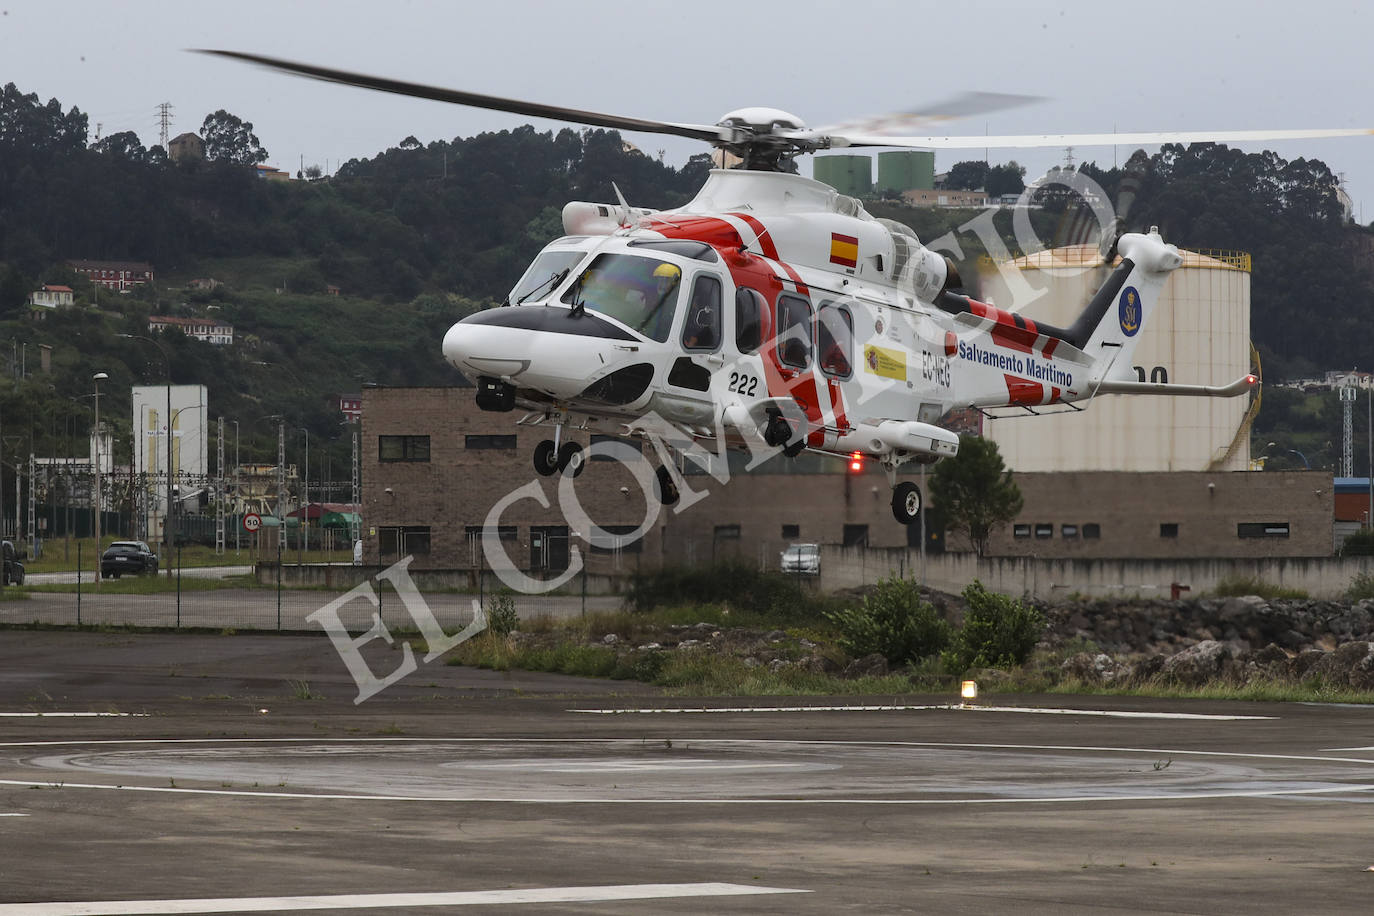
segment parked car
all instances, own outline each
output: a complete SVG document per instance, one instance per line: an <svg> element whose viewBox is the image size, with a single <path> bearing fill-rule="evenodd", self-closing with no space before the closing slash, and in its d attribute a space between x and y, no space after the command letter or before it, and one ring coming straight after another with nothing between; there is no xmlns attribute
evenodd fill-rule
<svg viewBox="0 0 1374 916"><path fill-rule="evenodd" d="M158 558L144 541L115 541L102 554L100 565L101 578L118 578L123 574L156 574L158 567Z"/></svg>
<svg viewBox="0 0 1374 916"><path fill-rule="evenodd" d="M15 548L12 542L6 540L0 543L0 554L3 558L3 568L0 572L0 585L22 585L24 581L25 567L19 559Z"/></svg>
<svg viewBox="0 0 1374 916"><path fill-rule="evenodd" d="M785 573L794 573L816 575L820 573L820 558L819 545L812 543L797 543L787 547L781 554L781 570Z"/></svg>

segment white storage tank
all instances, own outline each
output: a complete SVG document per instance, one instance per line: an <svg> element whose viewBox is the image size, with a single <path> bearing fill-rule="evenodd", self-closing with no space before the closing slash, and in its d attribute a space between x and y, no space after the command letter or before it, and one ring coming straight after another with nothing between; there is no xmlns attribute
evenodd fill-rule
<svg viewBox="0 0 1374 916"><path fill-rule="evenodd" d="M1086 410L1036 418L1017 417L1011 409L996 412L1012 416L984 421L984 434L996 441L1009 468L1018 471L1160 471L1247 470L1250 462L1249 431L1256 395L1226 398L1103 395L1093 400ZM1172 273L1132 359L1147 380L1216 385L1229 383L1251 371L1250 316L1250 258L1248 253L1180 250L1184 264ZM1101 265L1096 246L1073 246L1045 251L986 268L982 286L984 296L998 306L1056 326L1069 327L1110 272ZM1027 302L1027 295L1013 296L1011 285L1023 290L1025 285L1047 292ZM1006 269L1025 283L1007 280Z"/></svg>

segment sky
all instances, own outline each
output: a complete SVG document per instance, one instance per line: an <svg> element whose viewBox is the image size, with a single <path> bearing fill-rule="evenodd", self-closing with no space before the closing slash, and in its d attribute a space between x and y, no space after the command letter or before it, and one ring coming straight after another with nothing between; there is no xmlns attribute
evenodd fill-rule
<svg viewBox="0 0 1374 916"><path fill-rule="evenodd" d="M1312 0L1285 9L1250 2L1054 3L927 0L709 4L611 0L482 2L291 0L265 5L146 0L0 0L0 81L89 114L92 136L134 130L148 147L159 141L159 104L172 104L169 136L198 129L207 114L222 108L252 124L273 165L292 171L315 164L331 172L349 158L373 156L412 135L424 142L516 127L529 119L305 80L186 50L221 47L483 93L647 118L711 125L728 110L754 105L782 108L813 126L916 108L971 90L1029 95L1040 101L952 123L943 133L989 134L1374 126L1368 39L1374 34L1374 10L1361 3ZM1286 158L1318 158L1343 177L1361 223L1374 220L1374 136L1247 145L1245 149L1271 148ZM678 167L703 146L685 139L626 134L628 141ZM1029 167L1028 179L1064 161L1064 150L990 150L993 163L1013 159ZM1110 166L1130 149L1075 148L1075 158ZM936 170L983 155L980 150L937 153ZM540 131L564 126L536 120Z"/></svg>

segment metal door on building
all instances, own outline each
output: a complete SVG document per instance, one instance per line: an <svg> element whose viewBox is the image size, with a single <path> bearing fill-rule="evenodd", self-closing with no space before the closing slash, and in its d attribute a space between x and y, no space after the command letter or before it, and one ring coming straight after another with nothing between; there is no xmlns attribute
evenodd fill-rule
<svg viewBox="0 0 1374 916"><path fill-rule="evenodd" d="M567 570L569 563L569 530L567 526L532 526L530 541L530 565L531 571L561 572Z"/></svg>

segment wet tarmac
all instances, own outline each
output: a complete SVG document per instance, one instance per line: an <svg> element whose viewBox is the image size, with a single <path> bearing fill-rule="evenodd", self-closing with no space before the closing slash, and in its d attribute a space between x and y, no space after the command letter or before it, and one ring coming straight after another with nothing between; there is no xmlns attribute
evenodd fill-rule
<svg viewBox="0 0 1374 916"><path fill-rule="evenodd" d="M429 665L360 706L347 671L324 637L36 632L0 632L0 914L276 912L799 913L993 912L1364 913L1374 888L1374 708L1343 706L1040 696L985 697L970 709L947 697L694 699L669 697L640 684Z"/></svg>

